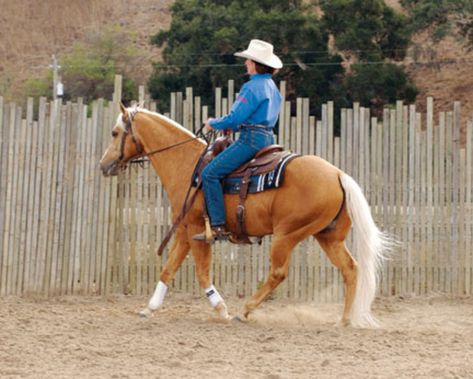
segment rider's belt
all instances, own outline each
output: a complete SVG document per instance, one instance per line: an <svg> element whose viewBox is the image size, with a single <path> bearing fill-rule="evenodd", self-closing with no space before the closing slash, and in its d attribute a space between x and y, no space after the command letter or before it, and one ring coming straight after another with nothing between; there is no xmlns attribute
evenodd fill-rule
<svg viewBox="0 0 473 379"><path fill-rule="evenodd" d="M242 124L241 127L243 129L261 129L269 131L272 131L273 129L273 128L268 126L256 124Z"/></svg>

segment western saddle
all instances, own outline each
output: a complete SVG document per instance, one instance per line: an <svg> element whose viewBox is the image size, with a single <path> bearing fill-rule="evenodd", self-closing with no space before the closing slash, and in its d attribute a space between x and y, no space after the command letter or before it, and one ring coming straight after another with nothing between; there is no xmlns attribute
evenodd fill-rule
<svg viewBox="0 0 473 379"><path fill-rule="evenodd" d="M273 171L281 160L292 153L284 150L283 146L275 144L265 147L258 152L253 159L245 163L226 177L229 178L241 178L239 197L239 203L236 209L236 234L231 236L230 241L234 243L252 243L246 231L245 222L245 203L248 193L251 177L264 174ZM200 178L202 171L209 162L219 154L233 142L229 136L226 136L218 138L209 148L207 152L199 163L196 170L199 186L201 182ZM210 226L208 216L204 206L204 217L206 221L206 231L210 236ZM261 238L257 240L260 242Z"/></svg>

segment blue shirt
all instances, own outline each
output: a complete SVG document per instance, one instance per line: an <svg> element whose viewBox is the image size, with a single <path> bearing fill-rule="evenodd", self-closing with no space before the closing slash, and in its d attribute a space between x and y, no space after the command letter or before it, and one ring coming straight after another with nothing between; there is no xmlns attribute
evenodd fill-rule
<svg viewBox="0 0 473 379"><path fill-rule="evenodd" d="M229 114L223 117L215 119L210 121L210 125L216 130L229 129L237 131L240 125L244 124L253 125L262 125L273 128L277 121L281 105L282 97L270 74L255 74L250 77L250 80L243 85L237 98L233 105Z"/></svg>

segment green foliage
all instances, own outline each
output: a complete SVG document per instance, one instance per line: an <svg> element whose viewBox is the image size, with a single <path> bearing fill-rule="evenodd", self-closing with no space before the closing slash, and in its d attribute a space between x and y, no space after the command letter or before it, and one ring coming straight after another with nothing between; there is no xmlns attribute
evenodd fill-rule
<svg viewBox="0 0 473 379"><path fill-rule="evenodd" d="M271 42L275 47L275 52L282 60L285 66L276 76L275 80L287 80L287 97L291 100L298 96L311 97L312 111L319 109L321 103L328 100L334 100L337 106L348 106L351 100L360 100L370 103L371 99L358 92L347 92L358 75L370 73L373 77L379 73L379 67L364 66L363 70L354 70L347 79L340 54L329 49L329 34L333 35L338 49L362 62L374 60L403 59L410 37L406 29L406 18L385 5L382 0L345 0L321 1L323 16L318 16L318 12L305 0L262 0L257 2L248 0L176 0L172 8L173 18L170 28L153 36L152 43L164 48L162 61L156 65L148 83L149 91L163 110L168 107L170 91L183 91L186 86L192 86L195 92L203 97L203 102L210 105L215 86L225 87L228 79L235 79L237 90L246 79L243 61L232 54L246 48L250 39L259 38ZM395 93L416 93L406 90L411 86L405 74L400 83L392 83ZM383 91L382 102L391 101L387 91ZM363 85L371 90L370 81Z"/></svg>
<svg viewBox="0 0 473 379"><path fill-rule="evenodd" d="M92 37L89 45L77 44L71 53L63 59L62 80L64 84L66 97L84 97L87 101L99 98L111 98L114 87L114 78L117 73L124 74L123 100L128 101L136 98L136 87L127 76L132 71L138 51L131 46L131 36L117 27L112 27Z"/></svg>
<svg viewBox="0 0 473 379"><path fill-rule="evenodd" d="M232 53L245 49L251 39L258 38L266 40L274 44L276 53L286 64L277 77L288 81L288 93L290 97L296 94L296 83L305 83L308 77L325 82L337 82L337 74L342 71L341 66L317 66L312 64L319 62L331 62L337 58L330 54L327 47L328 35L320 29L320 19L301 1L266 0L257 2L246 0L239 1L233 0L177 0L172 7L173 19L169 30L160 32L152 38L152 42L159 46L166 46L163 53L163 62L155 65L154 70L149 82L149 91L163 108L167 106L170 92L181 90L186 86L190 86L209 103L215 87L225 85L229 79L235 79L237 88L245 81L243 60L235 57ZM329 99L331 93L323 92L323 86L310 86L297 87L297 95L309 94L319 98ZM295 63L296 59L308 67L304 70Z"/></svg>
<svg viewBox="0 0 473 379"><path fill-rule="evenodd" d="M404 99L408 101L414 101L418 91L410 81L402 67L394 65L388 62L404 59L411 36L408 27L408 19L387 6L382 0L329 0L321 2L324 15L324 26L334 37L336 48L343 51L345 55L355 60L356 64L352 65L350 73L346 76L344 82L345 102L350 104L354 101L358 101L364 106L371 107L376 114L385 105L394 102L398 99Z"/></svg>
<svg viewBox="0 0 473 379"><path fill-rule="evenodd" d="M383 105L387 103L393 103L399 99L403 99L409 102L413 102L418 94L417 88L408 79L402 68L394 64L387 64L383 65L352 65L353 72L348 77L346 83L347 92L352 99L360 102L362 105L371 107L376 114L379 114Z"/></svg>
<svg viewBox="0 0 473 379"><path fill-rule="evenodd" d="M119 28L112 27L99 34L93 35L87 43L79 43L74 46L71 52L63 57L60 61L60 75L65 91L64 96L66 100L82 97L86 103L98 98L111 98L113 94L115 75L119 73L124 75L123 86L123 100L128 101L137 98L137 91L135 83L131 78L132 71L140 56L136 49L132 47L130 35L124 32ZM52 98L52 75L50 71L46 77L32 79L27 84L27 94L34 97L43 96Z"/></svg>
<svg viewBox="0 0 473 379"><path fill-rule="evenodd" d="M110 96L113 92L115 68L114 62L110 60L104 55L91 53L82 46L76 46L73 52L69 55L65 57L62 63L63 67L62 73L64 86L66 90L66 97L73 97L79 96L84 97L87 101L93 99Z"/></svg>
<svg viewBox="0 0 473 379"><path fill-rule="evenodd" d="M26 96L35 98L44 97L50 97L52 93L52 74L48 74L46 78L37 78L29 79L26 84Z"/></svg>
<svg viewBox="0 0 473 379"><path fill-rule="evenodd" d="M401 0L401 4L409 11L411 19L410 28L414 31L418 31L430 28L433 30L432 35L434 41L437 41L449 34L456 34L456 28L460 27L460 33L470 41L469 33L467 32L468 26L464 30L461 26L468 25L468 20L473 23L473 2L470 0ZM473 38L471 43L473 47Z"/></svg>
<svg viewBox="0 0 473 379"><path fill-rule="evenodd" d="M383 0L331 0L322 2L322 9L324 13L324 26L335 38L335 44L338 49L352 53L360 60L378 60L388 58L397 60L403 59L409 42L410 36L406 30L407 20L403 15L397 13L391 8L386 6Z"/></svg>

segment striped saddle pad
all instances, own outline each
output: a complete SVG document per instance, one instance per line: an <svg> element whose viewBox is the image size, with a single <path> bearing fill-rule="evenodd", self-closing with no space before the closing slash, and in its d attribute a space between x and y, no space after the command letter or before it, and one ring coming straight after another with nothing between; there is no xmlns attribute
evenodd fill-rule
<svg viewBox="0 0 473 379"><path fill-rule="evenodd" d="M288 162L300 155L292 153L285 156L284 155L272 171L263 174L252 176L250 178L250 183L248 189L248 193L258 193L266 190L280 187L284 181L284 173ZM226 177L223 182L223 191L227 194L240 194L241 181L243 179L239 177L232 177L230 178Z"/></svg>

